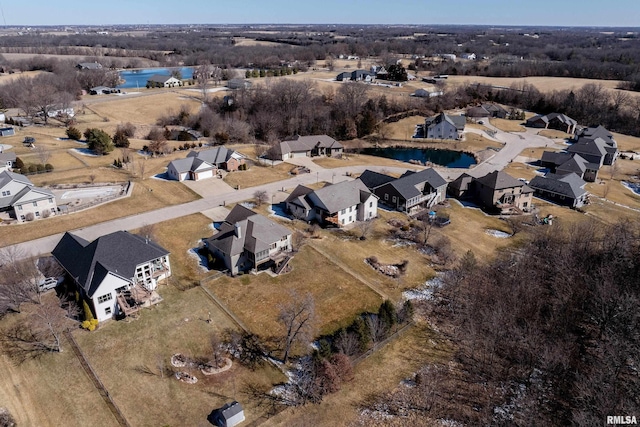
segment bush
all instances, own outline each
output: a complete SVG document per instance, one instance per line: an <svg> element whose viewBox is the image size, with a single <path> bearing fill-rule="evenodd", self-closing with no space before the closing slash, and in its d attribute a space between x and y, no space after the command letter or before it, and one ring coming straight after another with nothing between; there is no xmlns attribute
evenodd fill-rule
<svg viewBox="0 0 640 427"><path fill-rule="evenodd" d="M54 170L54 166L52 164L48 163L44 165L46 171L49 172L53 171Z"/></svg>
<svg viewBox="0 0 640 427"><path fill-rule="evenodd" d="M116 131L121 131L125 136L129 138L133 138L135 135L136 128L132 123L128 122L127 123L122 125L122 124L117 127Z"/></svg>
<svg viewBox="0 0 640 427"><path fill-rule="evenodd" d="M67 137L73 140L80 140L82 136L81 132L76 128L74 127L69 127L66 131L66 133Z"/></svg>
<svg viewBox="0 0 640 427"><path fill-rule="evenodd" d="M84 318L85 320L90 321L95 319L91 309L86 300L83 300L83 305L82 303Z"/></svg>
<svg viewBox="0 0 640 427"><path fill-rule="evenodd" d="M34 164L30 164L28 167L28 172L33 173L37 172L38 169L36 165Z"/></svg>
<svg viewBox="0 0 640 427"><path fill-rule="evenodd" d="M47 218L50 217L51 213L51 211L47 209L47 210L42 211L42 216L43 218Z"/></svg>
<svg viewBox="0 0 640 427"><path fill-rule="evenodd" d="M81 327L84 329L91 331L93 331L97 328L98 324L99 323L97 319L93 319L91 320L86 320L81 323Z"/></svg>
<svg viewBox="0 0 640 427"><path fill-rule="evenodd" d="M25 215L25 219L28 221L33 221L35 218L34 214L31 212L30 212Z"/></svg>
<svg viewBox="0 0 640 427"><path fill-rule="evenodd" d="M17 157L15 162L14 163L14 168L17 169L21 169L24 167L24 163L20 157Z"/></svg>
<svg viewBox="0 0 640 427"><path fill-rule="evenodd" d="M43 164L37 164L36 167L37 171L40 172L44 172L45 170L45 165Z"/></svg>
<svg viewBox="0 0 640 427"><path fill-rule="evenodd" d="M130 146L130 142L127 136L123 130L119 129L117 129L113 137L113 141L116 147L123 148L127 148Z"/></svg>
<svg viewBox="0 0 640 427"><path fill-rule="evenodd" d="M114 150L114 146L111 137L107 133L100 129L96 128L90 128L85 131L84 135L87 141L88 147L97 154L104 155Z"/></svg>

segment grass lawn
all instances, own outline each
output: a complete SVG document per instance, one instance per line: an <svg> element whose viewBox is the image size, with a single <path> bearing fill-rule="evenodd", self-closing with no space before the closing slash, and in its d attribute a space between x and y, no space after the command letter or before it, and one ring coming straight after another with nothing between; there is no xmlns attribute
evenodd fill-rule
<svg viewBox="0 0 640 427"><path fill-rule="evenodd" d="M617 133L613 133L615 139L618 145L619 151L640 151L640 138L622 134Z"/></svg>
<svg viewBox="0 0 640 427"><path fill-rule="evenodd" d="M228 173L223 179L226 183L234 188L243 188L252 187L285 179L290 178L289 171L294 168L294 165L285 162L274 166L259 166L255 165L247 170Z"/></svg>
<svg viewBox="0 0 640 427"><path fill-rule="evenodd" d="M522 125L522 121L518 120L512 120L496 118L492 118L488 120L492 125L501 130L507 132L524 132L526 128Z"/></svg>
<svg viewBox="0 0 640 427"><path fill-rule="evenodd" d="M394 389L404 379L411 378L416 370L427 362L446 362L451 356L450 348L424 323L418 323L398 339L394 340L358 365L355 369L355 379L351 382L343 385L341 390L325 397L320 405L310 405L300 408L290 408L267 420L263 425L271 427L280 426L340 426L349 425L356 420L359 414L359 405L367 398Z"/></svg>
<svg viewBox="0 0 640 427"><path fill-rule="evenodd" d="M385 138L395 140L399 140L412 141L412 137L415 133L416 125L425 123L425 116L412 116L400 120L396 122L390 123L384 125L385 133Z"/></svg>
<svg viewBox="0 0 640 427"><path fill-rule="evenodd" d="M200 198L187 187L177 182L170 182L148 179L148 180L135 182L132 196L101 205L99 208L94 208L66 215L61 215L47 219L46 224L42 221L36 221L23 224L18 224L3 226L0 235L0 247L30 240L83 227L118 218L165 207L171 205L185 203ZM55 173L36 176L44 179ZM40 185L34 180L35 185Z"/></svg>
<svg viewBox="0 0 640 427"><path fill-rule="evenodd" d="M538 132L538 135L553 139L568 139L572 137L573 136L569 134L558 130L552 129L545 129Z"/></svg>
<svg viewBox="0 0 640 427"><path fill-rule="evenodd" d="M515 178L523 178L529 181L536 176L538 176L535 172L536 168L523 163L515 162L511 162L502 170Z"/></svg>
<svg viewBox="0 0 640 427"><path fill-rule="evenodd" d="M291 261L292 272L274 278L266 274L252 275L244 275L233 278L223 277L206 285L210 290L254 332L265 337L278 334L280 327L277 322L278 312L278 305L289 298L289 292L294 290L300 295L304 295L308 292L314 296L319 333L329 333L350 323L355 315L366 310L376 310L382 301L380 297L361 282L339 268L307 244Z"/></svg>
<svg viewBox="0 0 640 427"><path fill-rule="evenodd" d="M30 360L18 365L3 355L0 356L0 406L7 407L20 426L32 426L53 427L61 425L63 419L66 426L81 426L92 425L110 427L118 426L116 420L85 373L65 338L62 344L63 352L46 354L39 358ZM0 329L16 322L23 321L24 317L28 316L33 306L23 305L24 310L21 314L9 315L0 321ZM51 293L44 297L57 298Z"/></svg>
<svg viewBox="0 0 640 427"><path fill-rule="evenodd" d="M81 330L76 331L75 337L98 375L127 420L134 426L195 426L208 425L205 418L215 408L235 399L241 400L245 409L245 415L249 422L262 416L262 412L240 395L241 388L247 382L270 385L286 380L280 372L269 365L253 372L235 363L230 371L206 378L199 370L188 370L199 379L196 384L190 385L178 381L172 376L161 377L158 373L158 360L170 368L170 356L178 352L193 357L207 357L210 353L209 340L212 334L221 332L226 328L233 328L233 324L206 296L202 289L194 288L187 291L181 291L172 286L163 285L158 290L164 300L151 308L141 311L138 320L105 323L96 331L91 333ZM212 323L205 322L211 315Z"/></svg>

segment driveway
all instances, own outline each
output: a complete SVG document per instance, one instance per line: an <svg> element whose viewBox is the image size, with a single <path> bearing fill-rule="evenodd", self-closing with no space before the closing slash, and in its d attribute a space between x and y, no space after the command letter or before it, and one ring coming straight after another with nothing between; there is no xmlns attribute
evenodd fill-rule
<svg viewBox="0 0 640 427"><path fill-rule="evenodd" d="M206 198L215 196L233 191L233 188L221 179L215 177L196 181L187 180L181 182L202 197Z"/></svg>
<svg viewBox="0 0 640 427"><path fill-rule="evenodd" d="M313 173L317 172L324 169L324 168L314 163L311 157L302 157L298 158L291 158L284 161L293 165L299 166L303 166L309 169Z"/></svg>

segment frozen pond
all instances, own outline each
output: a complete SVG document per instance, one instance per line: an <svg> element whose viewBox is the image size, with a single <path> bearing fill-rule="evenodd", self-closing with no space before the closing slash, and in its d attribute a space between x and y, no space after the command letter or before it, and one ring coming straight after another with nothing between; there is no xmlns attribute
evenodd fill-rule
<svg viewBox="0 0 640 427"><path fill-rule="evenodd" d="M97 187L93 188L76 189L65 191L60 197L60 199L75 199L94 198L105 197L110 196L116 194L120 191L120 187Z"/></svg>

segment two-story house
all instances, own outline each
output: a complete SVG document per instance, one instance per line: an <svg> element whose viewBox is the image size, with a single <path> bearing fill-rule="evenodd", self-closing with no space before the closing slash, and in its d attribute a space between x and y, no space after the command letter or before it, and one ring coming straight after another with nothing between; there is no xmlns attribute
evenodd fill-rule
<svg viewBox="0 0 640 427"><path fill-rule="evenodd" d="M233 276L241 272L265 268L283 261L287 253L292 251L291 231L285 227L241 205L236 205L227 216L224 221L219 227L217 233L210 238L203 241L212 256L223 261L226 267Z"/></svg>
<svg viewBox="0 0 640 427"><path fill-rule="evenodd" d="M506 173L501 171L494 171L484 176L477 178L465 173L452 182L449 186L453 195L458 198L463 199L469 199L474 201L489 211L497 211L504 214L530 210L531 207L534 190L523 182L514 178Z"/></svg>
<svg viewBox="0 0 640 427"><path fill-rule="evenodd" d="M5 211L19 222L23 222L31 220L45 218L56 214L57 210L55 195L49 190L37 187L25 176L4 170L0 174L0 212Z"/></svg>
<svg viewBox="0 0 640 427"><path fill-rule="evenodd" d="M153 292L160 281L169 277L171 273L168 251L150 240L124 231L119 231L97 238L91 243L67 231L51 253L75 284L81 297L90 303L95 318L100 321L110 319L120 314L127 314L152 301Z"/></svg>
<svg viewBox="0 0 640 427"><path fill-rule="evenodd" d="M460 139L465 127L466 119L464 116L451 116L441 112L439 115L425 119L424 132L424 137L432 139L444 139L455 140Z"/></svg>

